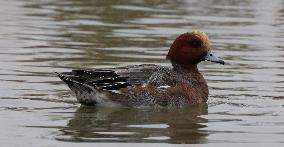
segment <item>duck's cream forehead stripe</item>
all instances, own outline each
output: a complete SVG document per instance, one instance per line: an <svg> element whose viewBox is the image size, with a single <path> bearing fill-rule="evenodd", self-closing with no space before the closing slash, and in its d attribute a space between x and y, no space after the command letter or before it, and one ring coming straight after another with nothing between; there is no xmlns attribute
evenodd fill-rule
<svg viewBox="0 0 284 147"><path fill-rule="evenodd" d="M193 30L192 33L196 34L200 34L208 36L207 35L205 32L197 30Z"/></svg>
<svg viewBox="0 0 284 147"><path fill-rule="evenodd" d="M195 30L190 33L193 33L195 35L197 35L201 37L203 39L204 39L208 40L208 36L207 33L203 32L204 31Z"/></svg>

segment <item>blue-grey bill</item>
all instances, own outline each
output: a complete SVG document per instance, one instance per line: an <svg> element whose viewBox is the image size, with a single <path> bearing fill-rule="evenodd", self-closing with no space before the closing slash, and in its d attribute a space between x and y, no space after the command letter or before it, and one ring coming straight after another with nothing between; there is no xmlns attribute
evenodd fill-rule
<svg viewBox="0 0 284 147"><path fill-rule="evenodd" d="M205 58L206 61L209 61L222 64L223 66L225 63L225 62L213 53L212 54L211 50L209 50Z"/></svg>

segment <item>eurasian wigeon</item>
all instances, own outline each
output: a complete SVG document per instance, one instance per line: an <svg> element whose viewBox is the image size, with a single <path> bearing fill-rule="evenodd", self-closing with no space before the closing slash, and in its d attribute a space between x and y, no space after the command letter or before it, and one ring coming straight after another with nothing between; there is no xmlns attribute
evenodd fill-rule
<svg viewBox="0 0 284 147"><path fill-rule="evenodd" d="M225 62L213 54L210 50L210 42L206 33L199 31L194 31L182 34L175 39L167 55L167 59L172 63L172 66L162 66L151 64L146 64L122 67L107 69L72 70L72 72L57 73L60 79L66 83L75 94L79 102L84 105L101 105L108 106L151 107L182 107L188 105L206 103L209 94L207 83L200 72L198 71L197 64L205 60L222 64Z"/></svg>

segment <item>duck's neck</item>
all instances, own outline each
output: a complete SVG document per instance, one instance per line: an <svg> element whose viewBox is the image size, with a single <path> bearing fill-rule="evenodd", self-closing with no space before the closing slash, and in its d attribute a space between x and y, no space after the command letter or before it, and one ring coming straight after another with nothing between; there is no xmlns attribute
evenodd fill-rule
<svg viewBox="0 0 284 147"><path fill-rule="evenodd" d="M196 64L185 65L181 65L174 63L172 63L173 67L174 70L178 72L182 72L193 73L199 73L198 69Z"/></svg>

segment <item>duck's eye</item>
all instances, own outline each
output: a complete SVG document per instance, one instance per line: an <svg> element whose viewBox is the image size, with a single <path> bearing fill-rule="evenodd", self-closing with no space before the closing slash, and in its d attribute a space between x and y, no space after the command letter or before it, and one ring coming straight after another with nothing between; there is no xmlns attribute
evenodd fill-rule
<svg viewBox="0 0 284 147"><path fill-rule="evenodd" d="M201 47L202 43L202 41L200 40L194 39L196 40L192 40L188 41L188 45L193 48L197 48Z"/></svg>

